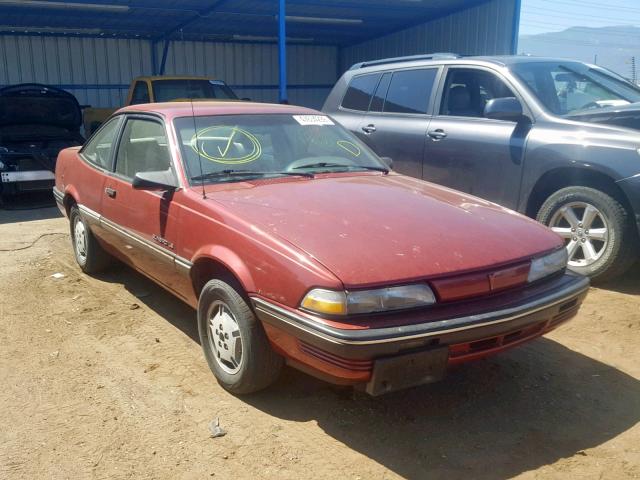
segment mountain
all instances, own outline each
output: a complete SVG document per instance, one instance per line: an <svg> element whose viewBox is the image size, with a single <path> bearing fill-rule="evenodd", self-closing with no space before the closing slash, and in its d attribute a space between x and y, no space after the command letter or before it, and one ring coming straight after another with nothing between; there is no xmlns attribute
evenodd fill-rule
<svg viewBox="0 0 640 480"><path fill-rule="evenodd" d="M560 32L553 32L531 35L523 35L519 36L518 53L545 56L571 58L591 63L595 63L615 71L627 78L631 78L631 58L636 55L637 71L637 78L640 79L640 27L630 26L616 26L595 28L575 26Z"/></svg>

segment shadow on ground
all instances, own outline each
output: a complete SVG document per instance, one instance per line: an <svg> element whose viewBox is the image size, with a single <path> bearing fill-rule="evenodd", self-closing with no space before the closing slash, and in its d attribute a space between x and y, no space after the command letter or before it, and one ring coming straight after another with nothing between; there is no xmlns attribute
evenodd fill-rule
<svg viewBox="0 0 640 480"><path fill-rule="evenodd" d="M517 475L577 454L588 455L587 449L601 445L640 422L640 382L617 369L543 338L497 357L458 368L442 382L377 398L372 398L348 388L332 386L290 369L285 369L279 381L270 389L240 400L277 418L301 422L315 421L329 436L406 478L457 478L500 479ZM120 283L133 294L150 293L139 300L197 342L198 338L194 311L130 269L124 267L101 277L105 281Z"/></svg>
<svg viewBox="0 0 640 480"><path fill-rule="evenodd" d="M596 287L621 293L637 295L640 294L640 262L638 262L633 266L631 267L627 273L622 276L602 284L595 284Z"/></svg>
<svg viewBox="0 0 640 480"><path fill-rule="evenodd" d="M61 213L57 208L51 190L44 192L31 192L9 197L5 197L0 200L0 224L33 221L60 217Z"/></svg>

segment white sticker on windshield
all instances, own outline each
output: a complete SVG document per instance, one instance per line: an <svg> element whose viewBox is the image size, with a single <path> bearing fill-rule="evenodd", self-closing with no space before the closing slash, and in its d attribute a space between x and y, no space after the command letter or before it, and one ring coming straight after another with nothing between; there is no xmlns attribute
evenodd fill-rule
<svg viewBox="0 0 640 480"><path fill-rule="evenodd" d="M293 117L299 124L304 126L311 125L334 125L334 123L329 117L321 115L293 115Z"/></svg>

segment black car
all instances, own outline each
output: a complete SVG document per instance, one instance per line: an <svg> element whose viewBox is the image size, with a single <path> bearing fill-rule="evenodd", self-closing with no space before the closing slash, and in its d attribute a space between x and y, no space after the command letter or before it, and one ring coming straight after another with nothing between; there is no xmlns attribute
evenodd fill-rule
<svg viewBox="0 0 640 480"><path fill-rule="evenodd" d="M519 56L489 57L463 57L453 54L433 54L357 63L341 77L324 104L323 110L359 136L381 156L393 158L395 170L476 195L526 214L549 226L565 239L572 269L601 280L620 274L637 259L640 220L640 89L615 73L597 66L575 61ZM469 232L469 241L473 241L473 232Z"/></svg>
<svg viewBox="0 0 640 480"><path fill-rule="evenodd" d="M51 190L54 183L54 173L56 159L59 151L67 147L81 145L84 141L79 130L82 120L81 108L74 96L67 92L56 88L39 84L19 84L0 89L0 195L5 196L37 190Z"/></svg>

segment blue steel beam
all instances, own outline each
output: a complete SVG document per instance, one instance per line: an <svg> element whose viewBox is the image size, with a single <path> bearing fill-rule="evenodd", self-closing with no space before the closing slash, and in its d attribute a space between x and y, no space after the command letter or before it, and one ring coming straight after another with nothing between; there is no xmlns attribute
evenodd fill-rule
<svg viewBox="0 0 640 480"><path fill-rule="evenodd" d="M286 15L285 0L279 0L279 4L278 23L279 27L278 32L278 44L279 66L279 99L280 103L288 103L287 90L287 75L286 52Z"/></svg>
<svg viewBox="0 0 640 480"><path fill-rule="evenodd" d="M159 71L159 75L164 75L166 63L170 41L169 39L166 39L164 43L162 56L161 63Z"/></svg>
<svg viewBox="0 0 640 480"><path fill-rule="evenodd" d="M513 22L512 29L512 33L511 54L517 55L518 42L520 21L521 19L521 0L515 0Z"/></svg>

